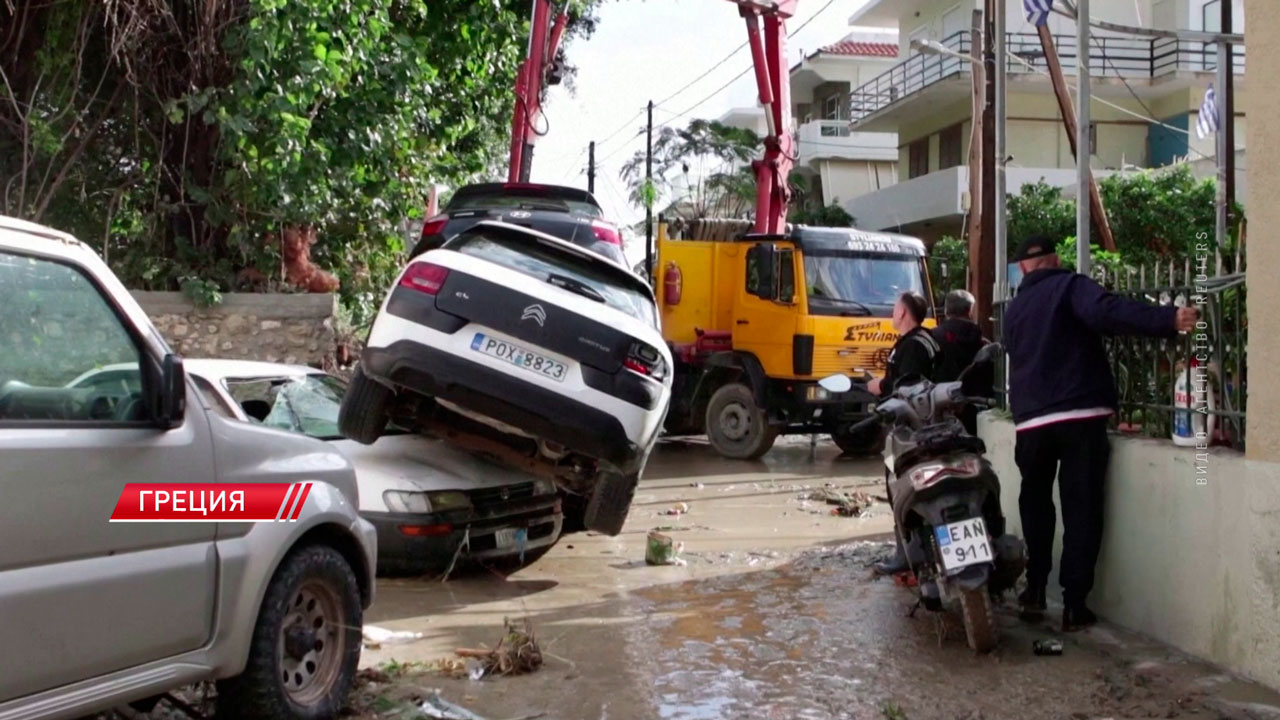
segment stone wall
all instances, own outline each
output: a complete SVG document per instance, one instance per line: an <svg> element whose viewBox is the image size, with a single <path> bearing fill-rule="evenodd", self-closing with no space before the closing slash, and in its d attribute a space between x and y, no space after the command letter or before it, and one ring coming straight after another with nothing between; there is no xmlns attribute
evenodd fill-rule
<svg viewBox="0 0 1280 720"><path fill-rule="evenodd" d="M336 341L333 320L336 310L336 297L331 294L224 294L222 302L215 306L203 308L194 306L182 293L134 291L134 295L174 350L186 357L240 359L310 365L320 367L331 365Z"/></svg>

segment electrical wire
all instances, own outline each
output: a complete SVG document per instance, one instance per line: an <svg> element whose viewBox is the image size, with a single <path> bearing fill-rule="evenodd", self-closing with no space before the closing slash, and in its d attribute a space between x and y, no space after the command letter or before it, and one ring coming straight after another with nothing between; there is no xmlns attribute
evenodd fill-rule
<svg viewBox="0 0 1280 720"><path fill-rule="evenodd" d="M752 70L754 66L749 66L726 83L710 93L697 102L660 124L665 126L674 121L685 116L724 90ZM792 38L820 16L834 4L836 0L829 0L802 24L787 34L788 39Z"/></svg>
<svg viewBox="0 0 1280 720"><path fill-rule="evenodd" d="M1146 112L1150 116L1154 118L1156 114L1138 94L1128 81L1116 66L1101 44L1097 36L1091 34L1091 41L1102 54L1104 59L1134 99ZM1212 156L1206 154L1189 145L1188 143L1188 150L1200 156L1205 159L1212 159ZM1080 62L1079 57L1076 62Z"/></svg>

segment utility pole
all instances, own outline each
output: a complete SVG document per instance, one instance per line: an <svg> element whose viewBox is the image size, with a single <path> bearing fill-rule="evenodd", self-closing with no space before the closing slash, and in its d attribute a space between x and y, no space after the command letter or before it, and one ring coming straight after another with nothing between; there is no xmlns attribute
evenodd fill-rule
<svg viewBox="0 0 1280 720"><path fill-rule="evenodd" d="M595 161L595 149L596 143L592 140L589 144L588 153L588 192L594 194L595 190L596 164Z"/></svg>
<svg viewBox="0 0 1280 720"><path fill-rule="evenodd" d="M1077 112L1076 122L1077 172L1077 214L1076 245L1077 249L1076 272L1088 275L1090 271L1091 194L1092 190L1090 129L1091 89L1089 65L1090 51L1089 0L1078 0L1077 37Z"/></svg>
<svg viewBox="0 0 1280 720"><path fill-rule="evenodd" d="M1216 272L1222 273L1222 249L1225 245L1233 218L1232 213L1235 195L1234 88L1233 47L1225 38L1218 44L1217 57L1217 91L1222 94L1218 97L1219 127L1217 138L1217 167L1218 171L1216 221ZM1233 4L1231 0L1221 0L1221 33L1226 34L1233 32Z"/></svg>
<svg viewBox="0 0 1280 720"><path fill-rule="evenodd" d="M1053 36L1046 25L1037 27L1046 63L1058 103L1065 130L1073 156L1079 157L1078 136L1075 107L1072 103ZM1115 243L1096 180L1090 175L1089 201L1091 210L1091 218L1099 234L1100 243L1104 249L1115 252Z"/></svg>
<svg viewBox="0 0 1280 720"><path fill-rule="evenodd" d="M969 267L973 265L972 259L979 257L982 228L982 121L985 105L985 75L983 61L983 11L975 8L972 12L971 33L971 57L972 89L971 129L968 167L969 171L969 221L967 232ZM971 269L966 276L966 286L972 291L976 285Z"/></svg>
<svg viewBox="0 0 1280 720"><path fill-rule="evenodd" d="M653 225L652 196L650 192L652 185L652 139L654 102L650 100L647 106L646 151L646 189L644 195L644 199L646 206L646 233L645 262L646 278L651 278L653 274Z"/></svg>
<svg viewBox="0 0 1280 720"><path fill-rule="evenodd" d="M994 244L996 220L996 159L995 80L997 60L995 56L996 0L985 0L983 43L985 94L982 118L982 136L981 230L975 244L971 238L970 269L970 291L976 298L976 317L986 336L990 337L993 332L992 294L994 287Z"/></svg>
<svg viewBox="0 0 1280 720"><path fill-rule="evenodd" d="M1006 74L1008 63L1006 55L1006 0L995 0L995 11L993 19L995 65L993 110L995 122L994 137L995 166L994 271L995 276L993 297L995 303L1006 300L1008 260L1007 234L1006 129Z"/></svg>

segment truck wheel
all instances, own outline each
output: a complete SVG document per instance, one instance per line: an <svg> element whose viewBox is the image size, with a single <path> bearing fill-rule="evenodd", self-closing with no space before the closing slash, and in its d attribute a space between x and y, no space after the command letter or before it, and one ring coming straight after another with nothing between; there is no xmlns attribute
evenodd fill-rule
<svg viewBox="0 0 1280 720"><path fill-rule="evenodd" d="M390 408L395 396L391 390L369 378L361 367L357 366L340 406L338 422L340 432L346 437L357 442L368 445L374 443L382 434L389 420Z"/></svg>
<svg viewBox="0 0 1280 720"><path fill-rule="evenodd" d="M852 433L838 433L830 435L833 441L845 455L855 456L864 455L870 455L880 452L884 438L882 428L877 425Z"/></svg>
<svg viewBox="0 0 1280 720"><path fill-rule="evenodd" d="M629 511L639 479L638 474L625 474L611 470L601 470L586 505L583 522L587 529L610 536L616 536L621 532Z"/></svg>
<svg viewBox="0 0 1280 720"><path fill-rule="evenodd" d="M992 612L988 589L985 585L979 588L961 591L961 606L968 645L976 653L987 653L994 649L997 643L997 629Z"/></svg>
<svg viewBox="0 0 1280 720"><path fill-rule="evenodd" d="M747 386L740 383L730 383L718 389L712 396L708 404L705 425L710 444L720 455L728 458L755 460L770 450L779 432L769 425L766 412L756 405L753 393Z"/></svg>
<svg viewBox="0 0 1280 720"><path fill-rule="evenodd" d="M276 571L265 594L254 631L248 661L242 675L218 683L217 716L250 720L328 720L339 716L353 684L361 650L362 605L357 579L348 562L332 547L313 545L290 552Z"/></svg>

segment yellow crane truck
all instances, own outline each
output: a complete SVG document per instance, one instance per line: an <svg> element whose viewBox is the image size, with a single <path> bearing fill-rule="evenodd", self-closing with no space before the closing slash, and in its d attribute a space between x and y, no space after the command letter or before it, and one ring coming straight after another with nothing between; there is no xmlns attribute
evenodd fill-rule
<svg viewBox="0 0 1280 720"><path fill-rule="evenodd" d="M666 224L659 224L655 268L663 333L675 360L673 396L665 427L669 435L706 434L717 453L729 458L754 459L769 451L778 435L828 433L845 452L868 451L878 443L879 430L850 434L849 427L867 416L875 401L861 386L836 396L817 385L820 379L839 372L857 378L883 375L890 349L898 337L890 322L893 304L901 292L916 291L932 302L923 243L916 238L844 228L794 226L782 235L739 234L736 240L687 240L671 238ZM724 220L695 223L689 234L701 238L735 234L723 232Z"/></svg>

